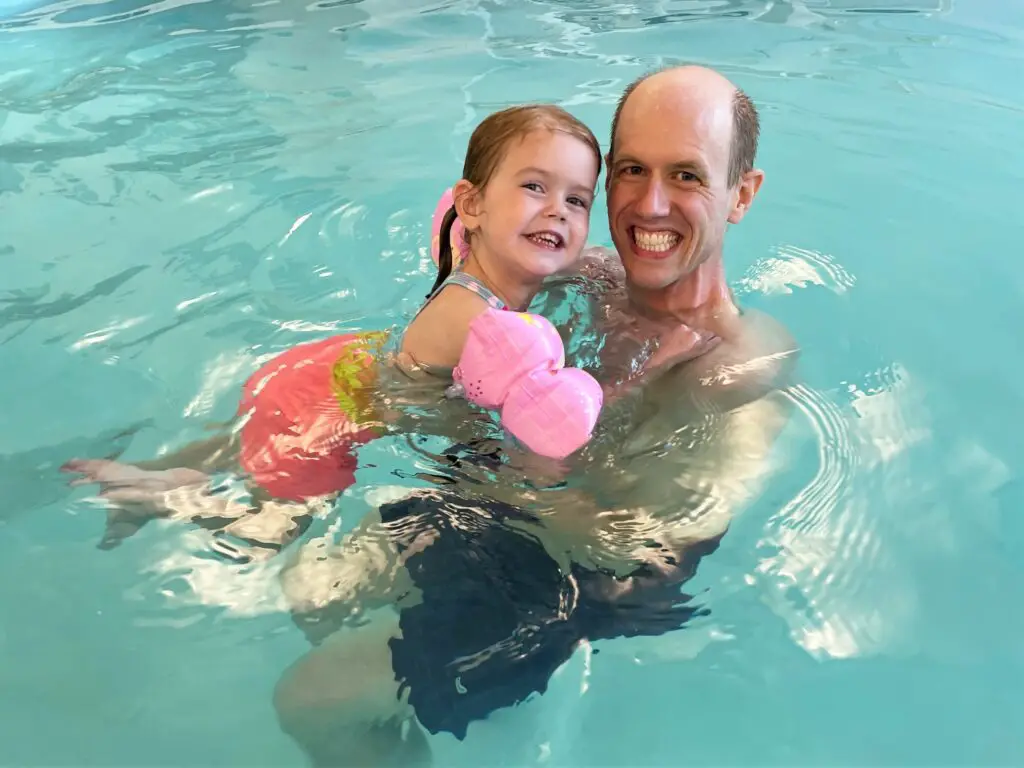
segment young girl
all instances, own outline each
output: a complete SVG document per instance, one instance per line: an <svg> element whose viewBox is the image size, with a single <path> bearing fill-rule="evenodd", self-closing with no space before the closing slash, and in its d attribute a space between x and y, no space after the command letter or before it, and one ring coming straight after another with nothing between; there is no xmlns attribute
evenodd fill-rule
<svg viewBox="0 0 1024 768"><path fill-rule="evenodd" d="M112 547L154 516L191 520L218 533L214 547L230 557L250 558L221 535L228 534L270 554L301 533L312 519L293 502L306 504L341 491L353 482L356 465L353 447L395 427L376 392L385 366L378 366L366 350L371 337L339 336L295 347L269 361L246 382L240 411L249 417L239 432L188 446L171 456L133 466L107 460L70 460L62 469L83 474L73 484L100 483L100 496L123 506L109 513L104 543ZM439 275L426 301L404 333L391 370L407 381L426 378L447 383L458 363L472 322L488 309L525 310L546 278L574 266L582 251L589 231L589 217L601 164L599 143L590 130L567 112L551 104L509 107L486 118L471 135L461 179L453 189L454 206L445 215L439 242ZM210 490L209 473L228 471L237 459L257 487L246 501Z"/></svg>
<svg viewBox="0 0 1024 768"><path fill-rule="evenodd" d="M439 274L426 302L405 332L398 363L450 373L459 360L471 322L488 308L525 311L546 278L572 267L580 257L589 231L589 217L601 164L599 144L589 129L559 107L541 105L515 107L493 114L478 126L470 141L461 179L453 189L454 206L445 214L440 234ZM455 236L458 253L453 253L452 232L457 219L463 234Z"/></svg>

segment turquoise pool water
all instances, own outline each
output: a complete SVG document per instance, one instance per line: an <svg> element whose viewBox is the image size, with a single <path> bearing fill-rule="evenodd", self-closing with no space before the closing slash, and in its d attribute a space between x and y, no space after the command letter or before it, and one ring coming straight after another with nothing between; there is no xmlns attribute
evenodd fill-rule
<svg viewBox="0 0 1024 768"><path fill-rule="evenodd" d="M1019 765L1024 763L1024 618L1015 617L1024 589L1020 414L1022 292L1019 142L1024 133L1024 6L1005 0L721 0L632 3L375 0L328 2L0 2L0 527L0 765L302 765L302 755L276 728L269 695L283 668L309 647L282 610L271 571L242 569L198 556L194 529L151 524L117 550L97 550L105 514L56 470L68 458L124 451L129 461L179 446L234 412L239 385L265 354L339 330L387 327L410 314L431 282L426 221L442 188L456 177L469 131L490 110L520 100L557 100L588 122L605 143L614 102L624 84L650 67L680 59L716 66L744 87L762 108L764 186L752 214L728 236L728 272L743 300L783 319L805 348L798 415L778 445L779 472L697 576L713 613L689 630L653 639L603 642L596 657L579 651L542 698L474 727L467 740L433 739L438 765ZM608 242L606 224L595 214L593 241Z"/></svg>

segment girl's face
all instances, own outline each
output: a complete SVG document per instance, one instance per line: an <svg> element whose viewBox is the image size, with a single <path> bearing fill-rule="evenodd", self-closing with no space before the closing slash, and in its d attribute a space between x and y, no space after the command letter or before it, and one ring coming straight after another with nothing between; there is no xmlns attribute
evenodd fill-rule
<svg viewBox="0 0 1024 768"><path fill-rule="evenodd" d="M473 233L473 255L484 264L491 262L510 275L530 285L539 284L543 279L569 267L580 257L589 233L589 220L599 169L598 161L592 149L582 141L562 132L539 129L512 143L482 193L474 195L466 204L467 215L459 214L467 230Z"/></svg>

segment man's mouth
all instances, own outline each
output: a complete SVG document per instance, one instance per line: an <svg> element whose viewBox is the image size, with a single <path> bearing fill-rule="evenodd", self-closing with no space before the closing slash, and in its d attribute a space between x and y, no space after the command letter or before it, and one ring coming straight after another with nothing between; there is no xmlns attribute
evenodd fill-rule
<svg viewBox="0 0 1024 768"><path fill-rule="evenodd" d="M565 243L565 239L559 233L551 231L541 231L524 236L536 246L550 250L558 250L564 247Z"/></svg>
<svg viewBox="0 0 1024 768"><path fill-rule="evenodd" d="M641 255L649 255L653 257L666 256L678 245L682 238L680 234L671 230L646 230L635 226L630 228L630 234L634 244Z"/></svg>

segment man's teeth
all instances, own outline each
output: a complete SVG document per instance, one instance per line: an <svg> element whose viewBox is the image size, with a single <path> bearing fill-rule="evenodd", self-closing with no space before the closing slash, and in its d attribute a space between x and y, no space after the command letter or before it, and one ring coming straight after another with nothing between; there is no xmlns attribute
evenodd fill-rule
<svg viewBox="0 0 1024 768"><path fill-rule="evenodd" d="M561 238L555 235L543 233L535 234L528 235L530 239L541 244L556 248L561 246Z"/></svg>
<svg viewBox="0 0 1024 768"><path fill-rule="evenodd" d="M662 252L667 251L674 247L679 241L680 237L677 233L670 231L649 232L634 228L633 233L635 243L644 250L655 252Z"/></svg>

